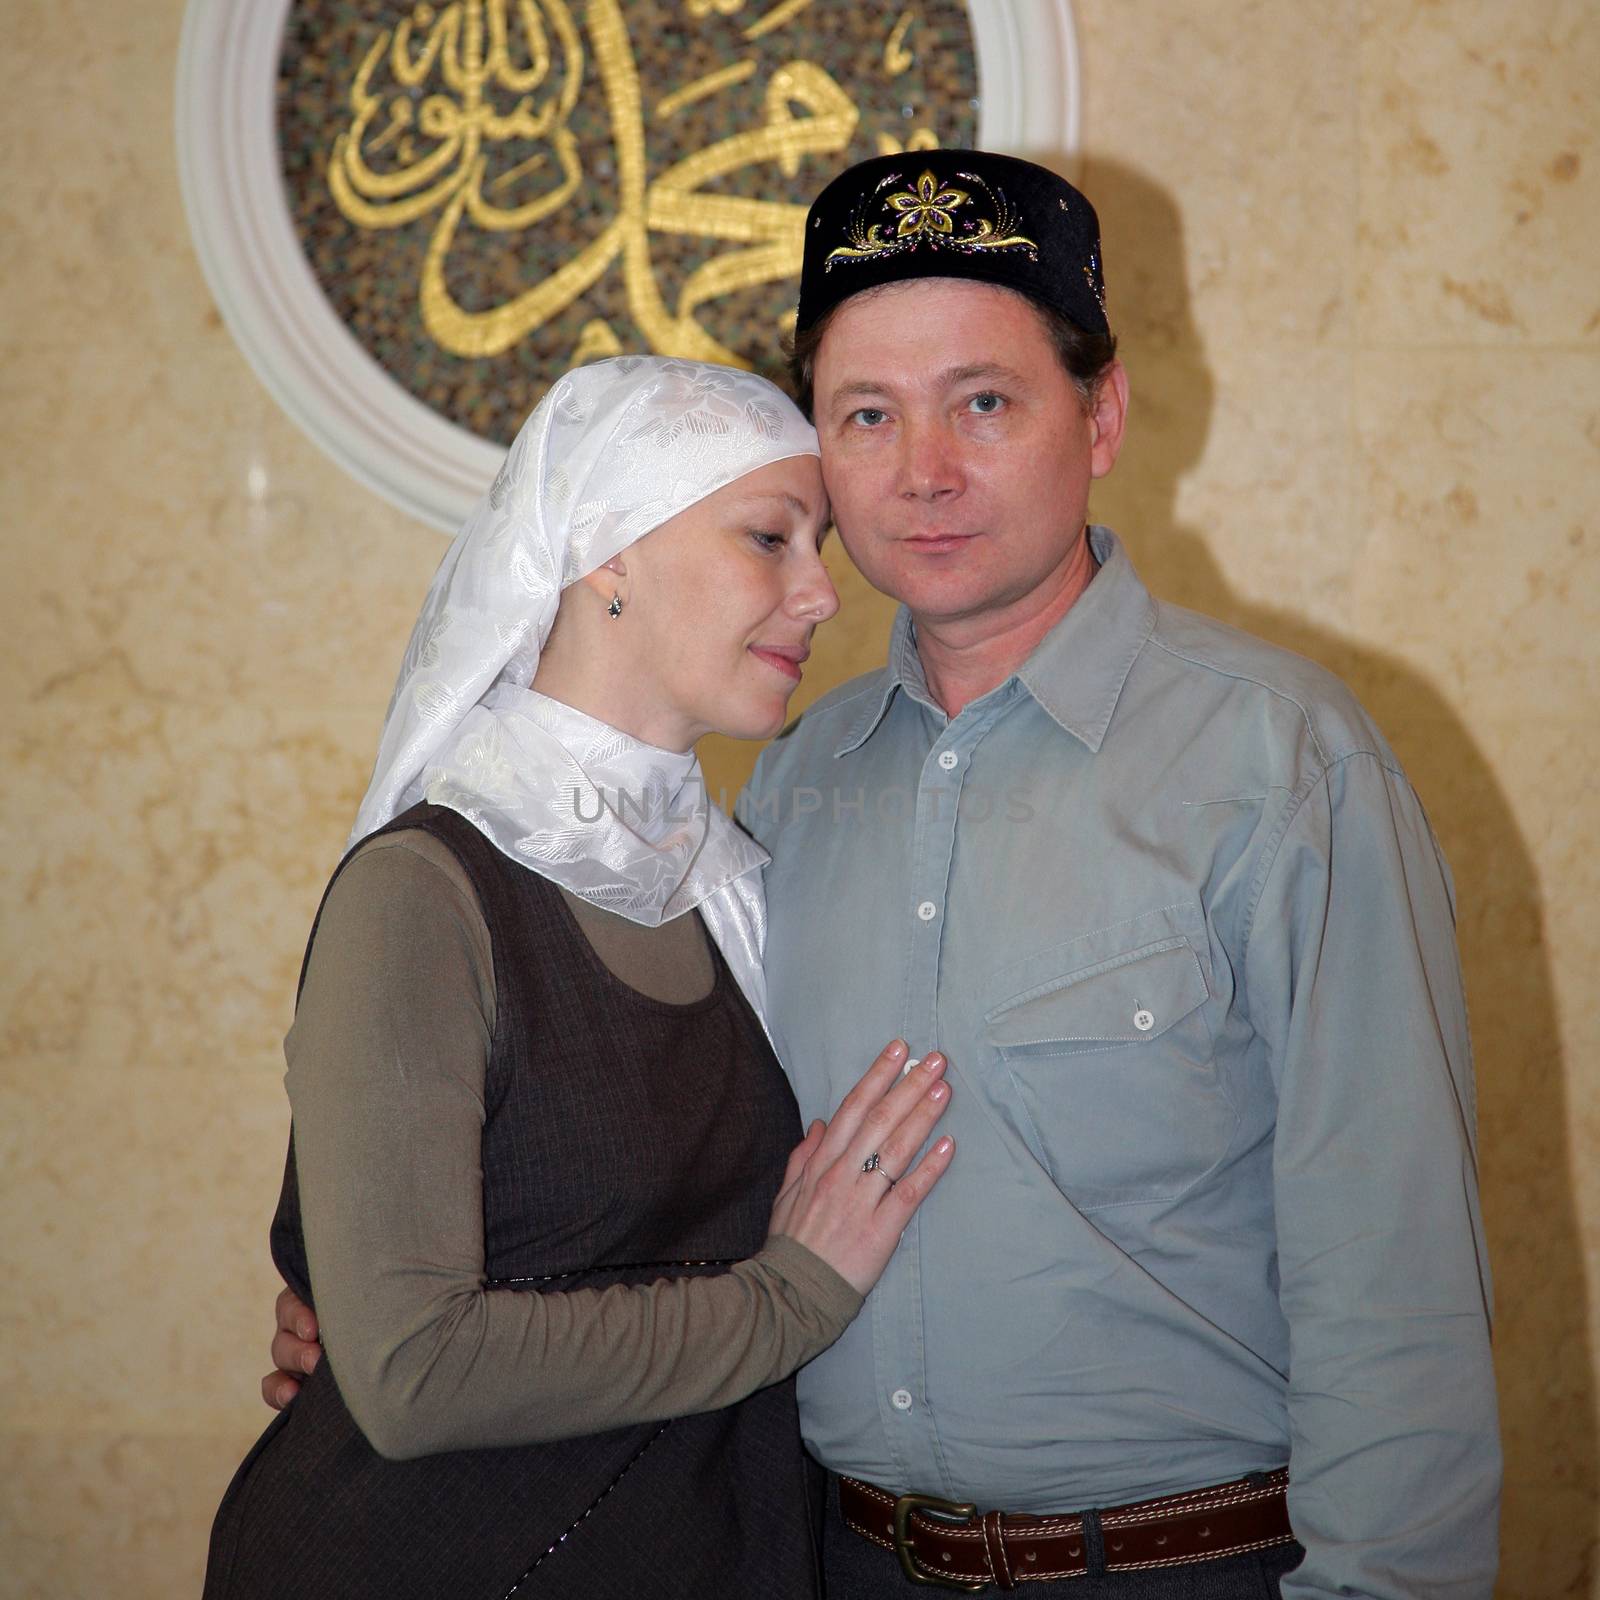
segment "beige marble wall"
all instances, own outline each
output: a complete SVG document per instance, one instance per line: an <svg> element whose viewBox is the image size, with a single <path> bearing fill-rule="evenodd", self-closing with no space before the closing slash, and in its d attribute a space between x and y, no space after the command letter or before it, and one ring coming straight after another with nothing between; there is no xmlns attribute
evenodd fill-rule
<svg viewBox="0 0 1600 1600"><path fill-rule="evenodd" d="M0 965L0 1351L0 1597L197 1593L210 1511L264 1417L255 1393L274 1282L263 1240L287 1124L278 1051L304 930L362 784L396 655L440 544L342 476L267 399L218 322L190 251L172 164L170 98L181 1L10 0L22 57L0 108L0 405L7 447L0 491L8 579L0 599L0 864L6 914ZM1349 678L1392 733L1456 866L1480 1068L1484 1183L1500 1288L1499 1348L1509 1456L1504 1597L1596 1596L1596 1264L1600 1249L1596 812L1600 614L1593 487L1600 464L1600 138L1593 110L1600 37L1590 0L1139 0L1077 0L1087 100L1084 182L1103 208L1111 291L1136 389L1133 439L1097 503L1165 593L1319 657ZM873 663L885 609L847 582L850 603L812 674L812 688ZM736 782L747 755L718 747L712 776Z"/></svg>

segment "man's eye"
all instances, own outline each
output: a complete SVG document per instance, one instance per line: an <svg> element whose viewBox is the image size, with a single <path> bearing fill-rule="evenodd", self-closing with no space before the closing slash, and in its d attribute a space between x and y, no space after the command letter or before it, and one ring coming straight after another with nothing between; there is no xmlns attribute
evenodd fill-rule
<svg viewBox="0 0 1600 1600"><path fill-rule="evenodd" d="M885 419L885 414L880 408L859 408L851 414L851 420L864 427L873 428L881 424Z"/></svg>
<svg viewBox="0 0 1600 1600"><path fill-rule="evenodd" d="M970 409L979 415L994 415L1005 407L1005 399L997 394L987 392L973 397L969 404Z"/></svg>

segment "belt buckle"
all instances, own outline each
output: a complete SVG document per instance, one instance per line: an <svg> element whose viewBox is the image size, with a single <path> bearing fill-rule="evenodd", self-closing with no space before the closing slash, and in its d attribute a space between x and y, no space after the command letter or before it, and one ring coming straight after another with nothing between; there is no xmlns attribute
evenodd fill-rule
<svg viewBox="0 0 1600 1600"><path fill-rule="evenodd" d="M960 1524L969 1524L975 1516L975 1504L954 1502L923 1494L907 1493L896 1498L893 1511L894 1549L905 1576L915 1584L940 1587L963 1592L977 1593L988 1587L986 1582L967 1582L926 1572L920 1568L908 1542L909 1519L913 1511L921 1510L932 1516L944 1518Z"/></svg>

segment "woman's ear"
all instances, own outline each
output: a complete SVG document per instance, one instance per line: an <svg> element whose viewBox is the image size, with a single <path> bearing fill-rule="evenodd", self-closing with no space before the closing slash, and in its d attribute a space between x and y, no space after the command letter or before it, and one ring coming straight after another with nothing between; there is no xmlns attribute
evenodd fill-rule
<svg viewBox="0 0 1600 1600"><path fill-rule="evenodd" d="M618 595L626 605L628 594L627 567L620 555L612 558L580 579L595 595L608 604Z"/></svg>

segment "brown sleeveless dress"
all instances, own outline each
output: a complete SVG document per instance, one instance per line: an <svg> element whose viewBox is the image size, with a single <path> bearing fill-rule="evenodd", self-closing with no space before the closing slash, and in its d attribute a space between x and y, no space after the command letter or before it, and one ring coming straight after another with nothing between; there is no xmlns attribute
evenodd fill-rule
<svg viewBox="0 0 1600 1600"><path fill-rule="evenodd" d="M254 1447L231 1483L214 1524L205 1600L432 1597L574 1596L815 1596L817 1481L800 1446L791 1379L721 1410L541 1445L450 1452L401 1462L380 1458L351 1419L326 1359ZM451 848L472 882L492 938L496 1004L482 1149L486 1267L492 1286L539 1292L714 1272L761 1249L772 1201L799 1128L794 1098L757 1021L719 955L712 993L691 1005L671 1005L641 996L603 967L553 884L508 860L454 812L420 805L381 831L421 828ZM315 1303L306 1268L292 1142L273 1237L274 1259L292 1288Z"/></svg>

